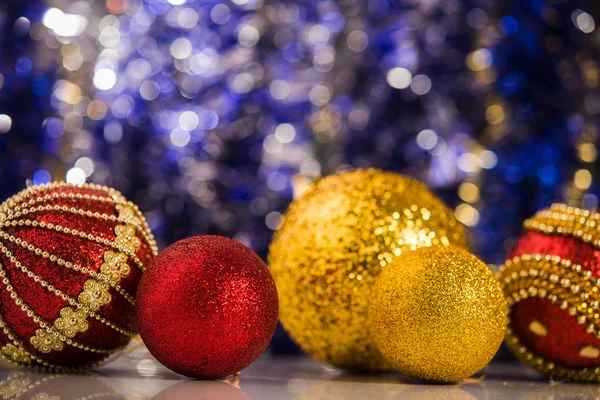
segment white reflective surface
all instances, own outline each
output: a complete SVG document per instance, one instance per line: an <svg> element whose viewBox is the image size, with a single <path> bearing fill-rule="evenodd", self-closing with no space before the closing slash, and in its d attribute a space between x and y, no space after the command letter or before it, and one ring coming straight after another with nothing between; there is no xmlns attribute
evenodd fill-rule
<svg viewBox="0 0 600 400"><path fill-rule="evenodd" d="M600 384L574 384L550 381L519 365L505 364L492 365L485 374L454 385L433 385L419 384L396 374L366 375L351 375L324 366L305 357L291 358L279 358L263 357L236 377L218 381L194 381L168 371L149 356L146 351L139 351L131 355L123 356L100 368L80 375L65 375L46 373L28 369L22 369L2 364L0 371L0 399L53 400L133 399L232 400L266 399L347 400L362 399L375 400L398 399L450 399L454 400L535 399L553 400L568 399L600 399Z"/></svg>

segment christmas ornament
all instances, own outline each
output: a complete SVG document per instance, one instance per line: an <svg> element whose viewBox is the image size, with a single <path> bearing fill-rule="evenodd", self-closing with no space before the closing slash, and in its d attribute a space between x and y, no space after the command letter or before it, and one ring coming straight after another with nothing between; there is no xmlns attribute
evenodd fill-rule
<svg viewBox="0 0 600 400"><path fill-rule="evenodd" d="M582 381L600 381L600 296L599 292L600 262L600 235L598 230L600 214L555 203L550 208L539 212L523 224L526 230L515 243L498 274L510 307L509 322L506 339L507 346L525 363L544 373L554 377Z"/></svg>
<svg viewBox="0 0 600 400"><path fill-rule="evenodd" d="M266 266L254 252L239 242L219 236L198 236L179 241L161 252L148 269L141 280L138 296L138 318L142 339L153 356L164 365L177 373L196 378L219 378L238 372L252 363L266 348L275 331L278 317L278 300L276 287Z"/></svg>
<svg viewBox="0 0 600 400"><path fill-rule="evenodd" d="M284 216L283 225L276 233L270 248L269 262L280 296L281 322L294 340L306 351L318 360L343 368L358 370L384 370L389 368L370 340L366 322L371 287L380 270L402 253L424 246L454 244L466 247L465 231L447 207L421 183L405 176L369 169L342 173L324 178L314 183L303 196L294 201Z"/></svg>
<svg viewBox="0 0 600 400"><path fill-rule="evenodd" d="M295 396L293 400L313 400L318 399L337 400L360 399L397 399L430 400L440 399L449 400L478 400L475 396L469 393L460 385L421 385L407 384L407 380L396 374L368 375L362 378L353 377L352 381L348 380L349 376L341 374L336 378L328 379L315 379L307 380L301 391ZM279 398L285 398L284 394Z"/></svg>
<svg viewBox="0 0 600 400"><path fill-rule="evenodd" d="M499 284L486 264L461 248L451 246L423 248L394 259L388 267L384 269L374 286L369 311L369 323L372 339L381 353L392 366L407 376L429 381L442 382L454 382L468 377L479 371L492 359L502 342L505 332L507 320L507 305Z"/></svg>
<svg viewBox="0 0 600 400"><path fill-rule="evenodd" d="M135 298L138 282L146 265L150 262L157 250L153 237L139 209L114 189L90 184L79 186L63 183L26 189L0 205L0 277L2 282L0 293L0 351L3 357L19 364L67 369L74 369L95 364L127 345L137 330L135 319Z"/></svg>

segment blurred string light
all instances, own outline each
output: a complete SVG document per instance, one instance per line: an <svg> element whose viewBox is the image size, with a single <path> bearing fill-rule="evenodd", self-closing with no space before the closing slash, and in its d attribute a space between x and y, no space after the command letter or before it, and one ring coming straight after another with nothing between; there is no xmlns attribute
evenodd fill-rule
<svg viewBox="0 0 600 400"><path fill-rule="evenodd" d="M106 2L109 13L97 2L82 0L62 8L48 8L40 21L45 30L44 42L48 47L58 50L61 79L54 84L52 102L58 115L47 123L48 135L59 138L64 149L67 181L77 183L90 181L116 186L147 211L153 229L163 244L194 234L215 233L232 236L264 254L272 232L283 222L281 213L292 196L291 177L299 171L315 173L321 171L311 143L311 128L304 112L328 102L327 76L315 68L332 62L332 46L326 29L317 17L299 18L299 7L291 2L273 2L268 5L259 0L187 2L183 0ZM290 37L285 44L280 19L287 20L285 28L298 37L297 48L288 47L297 39ZM296 64L298 54L310 53L310 64Z"/></svg>
<svg viewBox="0 0 600 400"><path fill-rule="evenodd" d="M456 191L461 182L469 179L480 170L494 168L497 161L494 153L476 141L474 136L485 122L481 99L486 92L474 84L471 70L465 67L466 62L483 70L491 65L491 52L483 51L472 54L474 38L487 25L493 2L454 1L450 2L379 2L349 1L332 10L337 16L328 16L331 21L341 21L339 29L329 32L335 58L331 64L324 85L330 90L319 111L311 117L319 117L323 124L313 125L322 171L328 173L354 167L376 167L404 172L423 180L443 194L452 204L457 202ZM457 208L457 216L468 226L477 226L477 210L464 207Z"/></svg>
<svg viewBox="0 0 600 400"><path fill-rule="evenodd" d="M320 162L328 172L354 167L376 167L404 172L423 180L454 204L457 218L467 226L476 228L482 219L477 206L481 171L494 169L498 161L495 152L479 141L478 133L488 120L499 124L504 117L499 107L486 108L483 101L488 89L474 83L473 72L488 70L494 61L489 49L472 50L476 39L488 25L493 15L494 3L490 1L414 2L370 2L355 1L347 3L342 12L346 21L346 27L339 31L335 53L347 56L332 67L333 75L343 77L337 82L330 76L334 83L330 104L335 105L338 116L335 132L331 137L330 152ZM350 45L355 38L369 45L363 46Z"/></svg>
<svg viewBox="0 0 600 400"><path fill-rule="evenodd" d="M56 8L50 8L43 14L42 21L43 25L52 30L54 34L60 37L66 37L64 38L73 37L79 35L84 31L87 25L87 21L85 17L77 14L72 14L66 13Z"/></svg>
<svg viewBox="0 0 600 400"><path fill-rule="evenodd" d="M218 233L237 237L264 254L272 231L282 224L282 212L291 198L292 175L298 172L310 175L371 166L408 173L427 182L454 206L458 219L475 230L474 250L488 260L497 263L527 215L561 196L573 204L597 205L597 190L594 181L597 152L596 116L600 111L596 41L596 15L579 0L537 7L525 2L497 3L490 1L410 2L243 0L228 1L142 0L98 2L83 0L46 6L33 18L15 19L14 34L28 36L42 44L45 62L59 64L58 79L45 81L55 113L43 122L44 136L65 167L62 175L75 182L90 181L117 186L149 212L151 224L164 244L194 233ZM14 61L15 76L30 76L40 58L26 55ZM30 173L35 182L62 176L46 166ZM0 130L14 131L14 116L1 110ZM31 89L43 93L43 82Z"/></svg>
<svg viewBox="0 0 600 400"><path fill-rule="evenodd" d="M478 250L498 263L521 229L521 221L537 210L559 200L578 207L595 208L598 204L597 163L598 134L597 130L600 106L598 58L600 54L596 21L600 16L595 8L582 1L546 2L540 7L524 1L498 4L487 27L481 31L476 44L477 49L467 58L467 65L474 73L475 78L482 90L488 93L485 99L485 125L476 139L494 152L495 168L481 172L472 178L474 185L464 189L460 197L478 210L480 216L474 237Z"/></svg>
<svg viewBox="0 0 600 400"><path fill-rule="evenodd" d="M342 21L343 28L331 30L315 29L315 36L323 35L322 45L333 44L324 69L325 80L313 87L311 123L322 173L328 173L348 168L373 166L405 172L424 180L454 205L458 219L473 229L472 242L474 250L490 262L499 263L521 227L521 222L535 211L558 199L583 207L595 207L598 202L593 178L597 154L597 115L600 111L597 35L595 29L596 16L582 2L574 1L540 7L521 1L508 3L456 1L450 2L375 2L350 1L323 8L329 12L328 21ZM290 85L278 82L274 89L288 96ZM292 71L298 71L298 60L294 59ZM308 55L298 59L307 63Z"/></svg>
<svg viewBox="0 0 600 400"><path fill-rule="evenodd" d="M39 127L57 154L58 158L54 168L55 172L48 175L42 170L35 174L31 183L39 184L46 180L64 180L70 183L79 184L85 183L93 171L89 173L91 158L88 162L81 156L92 151L94 145L93 122L103 118L108 111L105 104L93 98L97 84L107 86L110 79L101 75L97 78L92 74L94 62L98 56L99 48L93 32L97 31L101 15L106 13L104 7L92 1L79 1L75 2L49 2L55 7L46 7L39 18L32 22L30 34L38 43L38 51L44 53L35 60L42 60L52 65L51 71L57 80L47 88L50 96L49 104L54 108L54 115L48 117Z"/></svg>
<svg viewBox="0 0 600 400"><path fill-rule="evenodd" d="M40 21L46 8L41 1L32 0L27 2L0 2L0 35L2 39L0 49L0 155L0 175L0 201L21 189L26 185L46 183L51 180L51 175L60 169L59 150L43 133L42 126L52 113L49 90L54 81L55 64L46 56L50 53L44 46L38 46Z"/></svg>
<svg viewBox="0 0 600 400"><path fill-rule="evenodd" d="M12 121L11 117L5 114L0 114L0 134L4 134L8 132L9 132L12 126Z"/></svg>

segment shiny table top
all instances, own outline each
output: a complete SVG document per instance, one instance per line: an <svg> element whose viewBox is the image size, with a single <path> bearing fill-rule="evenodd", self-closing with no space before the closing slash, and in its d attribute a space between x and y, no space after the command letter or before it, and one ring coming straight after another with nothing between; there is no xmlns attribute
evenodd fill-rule
<svg viewBox="0 0 600 400"><path fill-rule="evenodd" d="M454 400L535 399L555 400L566 399L600 399L600 384L576 384L549 380L518 364L493 364L485 373L454 385L433 385L417 383L394 373L374 375L351 375L325 366L306 357L284 358L262 357L236 377L215 381L194 381L168 371L148 355L147 351L142 350L131 354L122 356L99 368L79 375L54 374L0 364L0 399L53 400L136 399L228 400L271 399L349 400L360 399L378 400L395 399L450 399Z"/></svg>

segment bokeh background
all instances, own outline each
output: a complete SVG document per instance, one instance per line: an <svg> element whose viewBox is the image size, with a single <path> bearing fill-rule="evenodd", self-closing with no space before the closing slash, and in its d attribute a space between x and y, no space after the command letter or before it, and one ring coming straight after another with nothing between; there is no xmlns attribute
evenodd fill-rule
<svg viewBox="0 0 600 400"><path fill-rule="evenodd" d="M571 0L226 0L1 0L0 13L0 201L26 187L58 180L99 183L117 188L142 208L161 247L188 236L208 233L234 237L265 257L272 233L282 224L282 215L293 196L294 174L323 175L354 168L374 167L401 172L424 181L454 209L459 220L469 227L472 250L495 268L519 232L524 219L556 200L591 209L598 205L598 121L600 110L600 34L595 21L600 21L600 2ZM276 351L294 351L281 331L273 343Z"/></svg>

